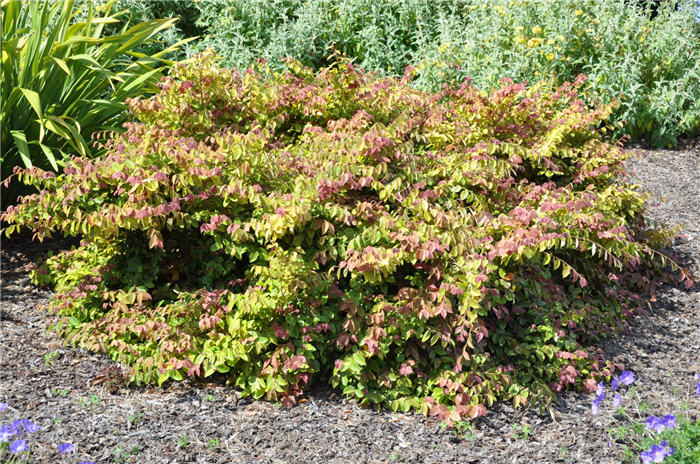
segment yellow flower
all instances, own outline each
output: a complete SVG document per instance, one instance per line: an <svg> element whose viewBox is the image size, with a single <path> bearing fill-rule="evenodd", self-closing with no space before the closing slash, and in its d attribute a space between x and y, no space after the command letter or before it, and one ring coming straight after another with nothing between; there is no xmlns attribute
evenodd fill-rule
<svg viewBox="0 0 700 464"><path fill-rule="evenodd" d="M577 16L581 16L583 13L584 12L580 9L578 9L577 11L576 9L575 15Z"/></svg>
<svg viewBox="0 0 700 464"><path fill-rule="evenodd" d="M532 48L537 47L542 43L542 38L532 38L528 41L527 45Z"/></svg>
<svg viewBox="0 0 700 464"><path fill-rule="evenodd" d="M553 53L549 53L546 55L546 59L550 61L552 61L554 59L555 55Z"/></svg>
<svg viewBox="0 0 700 464"><path fill-rule="evenodd" d="M520 32L524 30L524 26L517 26L516 31Z"/></svg>
<svg viewBox="0 0 700 464"><path fill-rule="evenodd" d="M515 38L515 42L519 44L523 44L525 41L525 37L521 35L519 35Z"/></svg>
<svg viewBox="0 0 700 464"><path fill-rule="evenodd" d="M550 39L547 41L547 45L552 45L556 42L555 41L554 39Z"/></svg>
<svg viewBox="0 0 700 464"><path fill-rule="evenodd" d="M451 42L447 42L439 46L439 50L438 48L439 53L443 53L447 51L451 46Z"/></svg>
<svg viewBox="0 0 700 464"><path fill-rule="evenodd" d="M542 28L540 26L536 26L532 28L533 35L534 34L540 34L542 32Z"/></svg>

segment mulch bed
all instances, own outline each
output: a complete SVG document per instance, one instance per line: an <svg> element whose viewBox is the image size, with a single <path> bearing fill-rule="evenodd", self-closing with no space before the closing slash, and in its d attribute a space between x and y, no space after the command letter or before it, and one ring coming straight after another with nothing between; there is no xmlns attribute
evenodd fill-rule
<svg viewBox="0 0 700 464"><path fill-rule="evenodd" d="M2 303L0 307L0 400L11 406L0 414L0 425L26 416L42 428L28 438L33 463L77 462L88 458L98 463L329 463L620 463L624 457L621 445L610 439L607 430L621 424L608 400L602 404L600 414L593 416L590 408L593 395L579 392L564 392L554 408L554 418L503 404L495 405L485 417L475 422L472 432L445 430L433 419L414 414L401 414L360 408L328 388L316 387L295 408L285 409L270 403L238 397L237 392L216 381L204 383L187 381L158 388L113 386L118 367L105 356L66 347L48 328L56 320L38 308L50 298L50 291L32 286L27 275L32 263L48 250L69 247L71 240L54 240L40 245L27 234L2 240ZM636 404L648 403L648 414L678 413L684 401L692 418L698 416L700 401L694 393L693 373L700 372L700 284L691 289L665 287L658 292L649 315L634 319L629 334L606 341L603 347L609 358L615 358L635 373ZM634 179L652 194L648 218L667 224L682 224L684 233L671 250L695 275L700 277L700 140L691 140L672 150L633 149L637 155L628 163ZM64 442L75 444L76 452L62 461L55 447ZM623 395L623 403L634 418L637 411L631 399Z"/></svg>

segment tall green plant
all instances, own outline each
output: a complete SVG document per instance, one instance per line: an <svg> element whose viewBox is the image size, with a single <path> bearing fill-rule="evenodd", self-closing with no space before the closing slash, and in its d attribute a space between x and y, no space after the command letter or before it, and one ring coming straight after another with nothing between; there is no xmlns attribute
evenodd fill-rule
<svg viewBox="0 0 700 464"><path fill-rule="evenodd" d="M73 0L29 1L4 0L0 3L2 11L2 75L1 79L2 107L0 114L2 153L2 178L6 180L16 166L36 166L58 172L70 155L90 156L95 153L87 141L97 132L118 130L126 113L125 98L151 92L168 62L161 57L186 41L181 41L156 54L149 56L135 51L159 32L172 27L177 19L159 19L131 26L128 21L115 34L103 36L105 25L120 22L121 11L110 16L112 1L96 9L91 1L77 3ZM12 203L19 192L16 183L5 182L2 197L2 206Z"/></svg>

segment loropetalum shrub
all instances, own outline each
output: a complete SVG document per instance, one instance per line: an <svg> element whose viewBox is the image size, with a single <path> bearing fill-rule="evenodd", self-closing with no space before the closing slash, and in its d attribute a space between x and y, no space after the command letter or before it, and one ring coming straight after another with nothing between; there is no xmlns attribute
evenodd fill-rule
<svg viewBox="0 0 700 464"><path fill-rule="evenodd" d="M162 382L222 373L245 394L291 404L312 381L325 380L360 402L404 411L416 409L448 421L482 415L495 400L545 405L558 390L581 387L592 389L617 366L591 347L599 338L625 329L662 273L663 258L646 238L665 235L648 229L641 218L645 197L621 179L626 151L603 141L595 126L610 113L610 107L587 108L576 94L584 79L558 87L544 81L529 88L508 81L489 94L467 84L428 94L410 87L410 68L402 80L367 74L342 61L316 73L292 61L285 72L271 72L262 65L241 72L219 68L210 52L173 69L157 97L129 101L135 120L108 142L106 155L94 160L74 158L59 177L36 168L18 171L19 177L41 189L4 214L8 235L27 226L41 239L56 231L83 237L80 247L50 257L33 273L34 282L54 285L56 291L49 305L61 318L56 330L74 345L106 353L131 367L135 382Z"/></svg>

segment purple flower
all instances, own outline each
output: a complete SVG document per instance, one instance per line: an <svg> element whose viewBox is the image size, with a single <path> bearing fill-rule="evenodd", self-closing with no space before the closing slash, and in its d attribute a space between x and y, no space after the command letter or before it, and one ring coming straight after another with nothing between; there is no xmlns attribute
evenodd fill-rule
<svg viewBox="0 0 700 464"><path fill-rule="evenodd" d="M602 381L600 381L597 386L596 394L599 395L603 394L604 392L604 385Z"/></svg>
<svg viewBox="0 0 700 464"><path fill-rule="evenodd" d="M618 407L620 406L621 402L621 395L618 393L616 393L613 400L613 406L617 408Z"/></svg>
<svg viewBox="0 0 700 464"><path fill-rule="evenodd" d="M666 455L669 456L674 454L676 452L675 451L674 447L670 446L669 447L669 442L664 440L665 441L661 441L660 446L661 446L667 449Z"/></svg>
<svg viewBox="0 0 700 464"><path fill-rule="evenodd" d="M661 424L670 429L674 428L676 424L676 416L670 415L666 415L660 420Z"/></svg>
<svg viewBox="0 0 700 464"><path fill-rule="evenodd" d="M8 408L8 404L3 402L0 402L0 411L3 411L7 409Z"/></svg>
<svg viewBox="0 0 700 464"><path fill-rule="evenodd" d="M0 443L4 443L9 441L9 438L13 436L15 434L14 433L10 426L4 425L0 428Z"/></svg>
<svg viewBox="0 0 700 464"><path fill-rule="evenodd" d="M27 419L24 419L22 424L24 428L27 433L33 433L39 430L40 427L36 424Z"/></svg>
<svg viewBox="0 0 700 464"><path fill-rule="evenodd" d="M619 379L620 378L616 377L612 379L611 386L613 390L613 391L617 391L619 387Z"/></svg>
<svg viewBox="0 0 700 464"><path fill-rule="evenodd" d="M605 397L605 393L600 393L593 402L592 405L592 413L596 416L599 412L599 405Z"/></svg>
<svg viewBox="0 0 700 464"><path fill-rule="evenodd" d="M646 425L648 429L653 429L654 424L659 421L658 420L655 416L649 416L645 422Z"/></svg>
<svg viewBox="0 0 700 464"><path fill-rule="evenodd" d="M650 464L652 463L652 459L649 452L642 452L640 456L643 464Z"/></svg>
<svg viewBox="0 0 700 464"><path fill-rule="evenodd" d="M39 426L29 420L30 419L20 419L16 420L10 425L10 429L13 434L19 436L23 435L23 431L26 431L28 433L33 433L39 430Z"/></svg>
<svg viewBox="0 0 700 464"><path fill-rule="evenodd" d="M675 451L673 447L668 445L670 444L666 441L662 441L659 445L653 445L650 450L645 452L641 453L641 459L644 464L659 463L663 461L665 457L673 455Z"/></svg>
<svg viewBox="0 0 700 464"><path fill-rule="evenodd" d="M664 459L667 453L666 449L660 445L653 445L650 450L645 453L642 453L642 458L643 462L648 463L661 463ZM648 458L645 460L644 454L647 454Z"/></svg>
<svg viewBox="0 0 700 464"><path fill-rule="evenodd" d="M629 385L633 383L634 383L635 379L634 374L630 371L623 371L620 376L620 382L624 385Z"/></svg>
<svg viewBox="0 0 700 464"><path fill-rule="evenodd" d="M649 416L645 423L648 429L656 431L658 433L660 433L667 428L672 429L676 426L676 416L670 415L666 415L661 418L658 418L654 416Z"/></svg>
<svg viewBox="0 0 700 464"><path fill-rule="evenodd" d="M64 444L59 444L57 448L60 454L68 454L73 452L75 448L73 447L75 446L69 443L62 443Z"/></svg>
<svg viewBox="0 0 700 464"><path fill-rule="evenodd" d="M699 396L700 394L700 382L696 382L696 392Z"/></svg>
<svg viewBox="0 0 700 464"><path fill-rule="evenodd" d="M647 428L651 430L653 430L658 433L662 432L666 427L662 422L660 419L654 416L649 416L647 420L645 422Z"/></svg>
<svg viewBox="0 0 700 464"><path fill-rule="evenodd" d="M77 463L79 464L95 464L95 462L91 461L87 460L89 461L81 461Z"/></svg>
<svg viewBox="0 0 700 464"><path fill-rule="evenodd" d="M10 426L10 428L14 435L20 436L24 433L23 432L22 426L24 422L24 419L18 419L13 422Z"/></svg>
<svg viewBox="0 0 700 464"><path fill-rule="evenodd" d="M25 451L28 449L26 440L15 440L10 446L9 448L12 453L20 453Z"/></svg>

